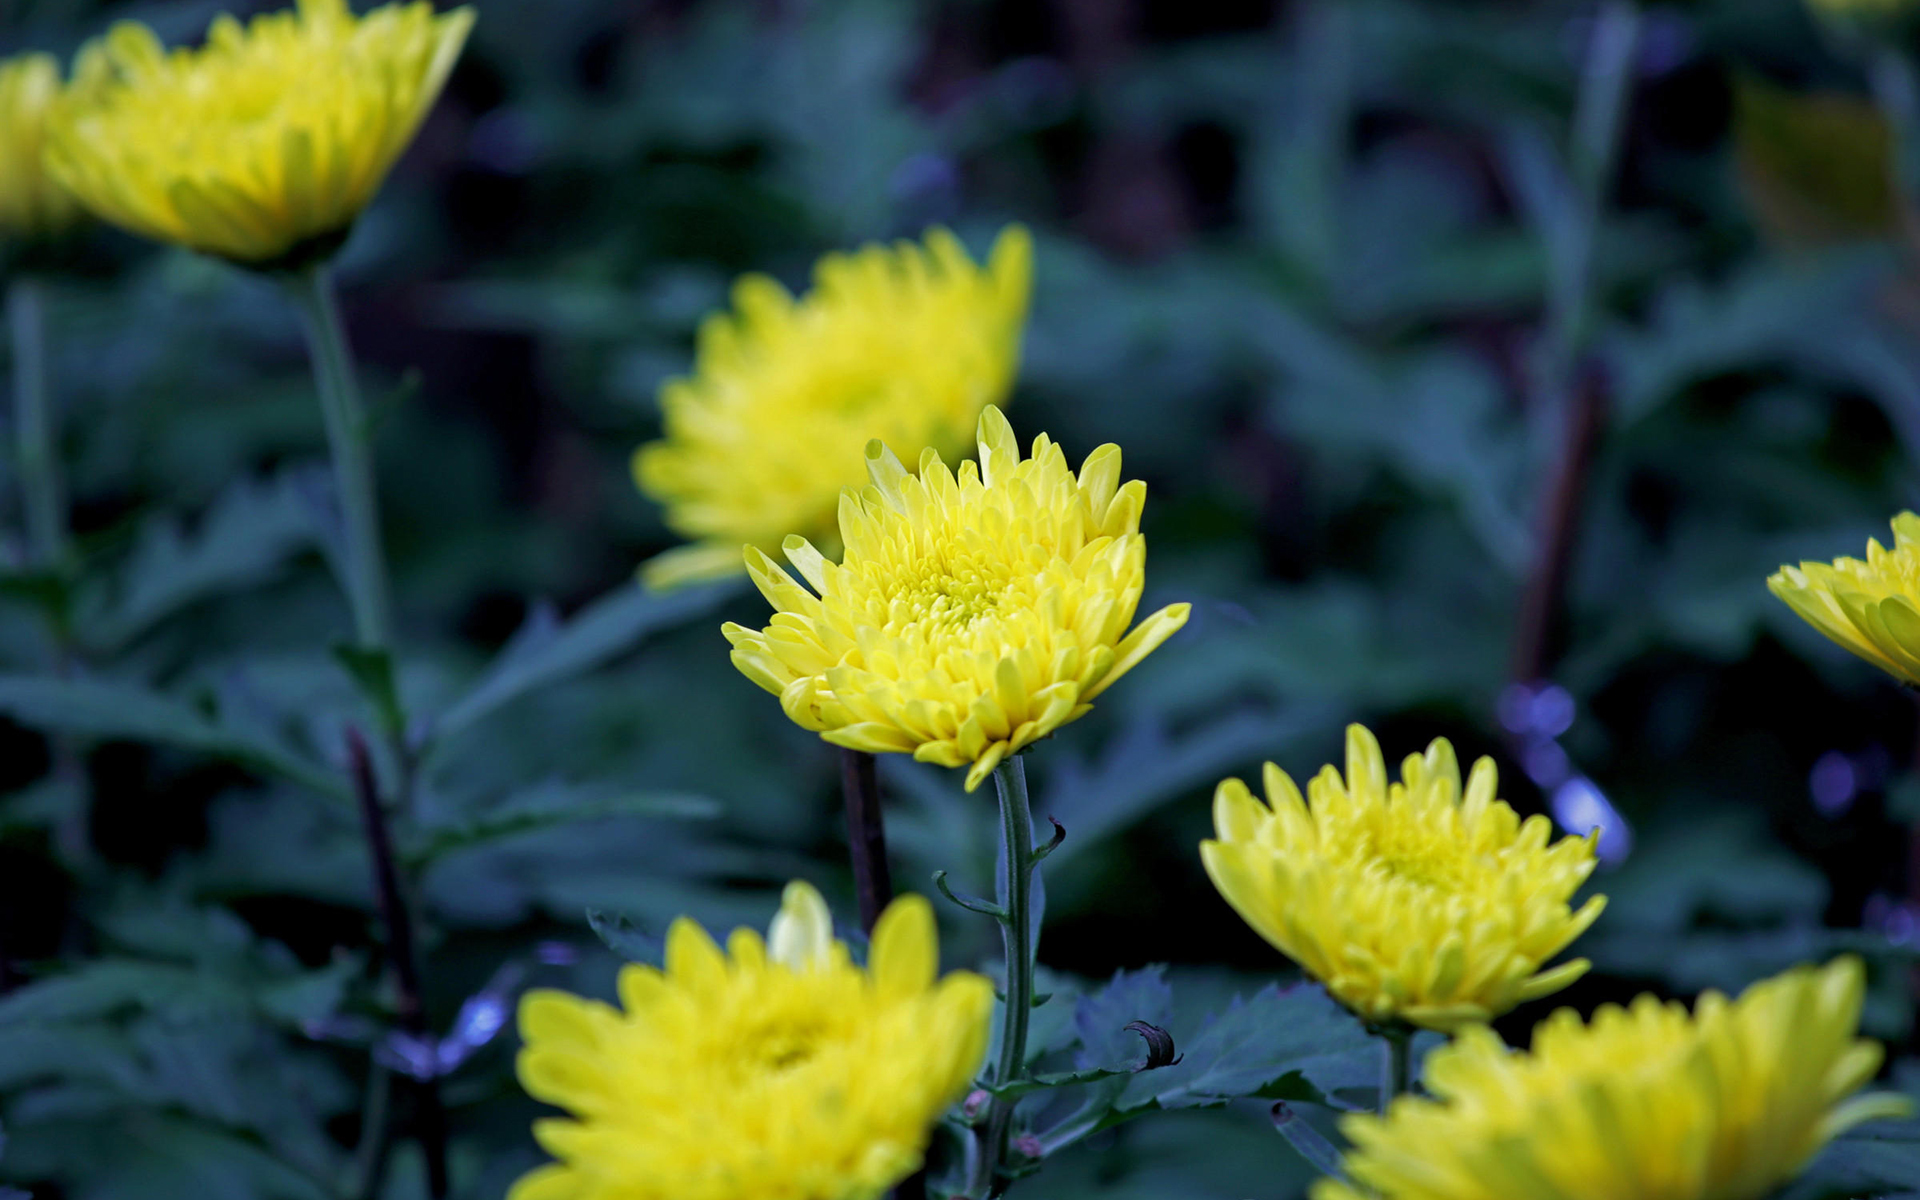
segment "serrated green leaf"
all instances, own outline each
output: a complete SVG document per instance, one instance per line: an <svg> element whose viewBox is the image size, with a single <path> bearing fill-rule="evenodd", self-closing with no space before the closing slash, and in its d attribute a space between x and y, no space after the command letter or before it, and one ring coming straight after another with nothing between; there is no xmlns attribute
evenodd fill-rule
<svg viewBox="0 0 1920 1200"><path fill-rule="evenodd" d="M1135 1078L1117 1105L1122 1111L1150 1106L1162 1109L1214 1105L1229 1099L1250 1096L1324 1103L1335 1090L1364 1086L1377 1078L1380 1047L1355 1018L1315 985L1300 984L1285 988L1270 986L1245 1001L1237 997L1229 1008L1180 1042L1186 1058L1179 1064Z"/></svg>

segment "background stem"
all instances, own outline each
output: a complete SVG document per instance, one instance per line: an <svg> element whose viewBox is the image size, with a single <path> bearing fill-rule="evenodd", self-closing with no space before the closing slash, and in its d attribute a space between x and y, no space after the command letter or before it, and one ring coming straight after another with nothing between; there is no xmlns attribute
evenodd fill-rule
<svg viewBox="0 0 1920 1200"><path fill-rule="evenodd" d="M14 409L17 467L20 473L27 527L35 565L54 569L66 561L69 551L65 496L57 452L58 430L47 380L43 285L30 276L17 276L10 284L7 298L14 380Z"/></svg>
<svg viewBox="0 0 1920 1200"><path fill-rule="evenodd" d="M300 313L309 348L343 516L348 593L360 645L370 649L388 649L391 643L391 608L371 461L369 430L329 271L321 264L291 277L287 291Z"/></svg>
<svg viewBox="0 0 1920 1200"><path fill-rule="evenodd" d="M1032 836L1032 821L1023 761L1018 755L1005 758L994 772L1003 829L1004 876L996 899L1006 914L1001 921L1006 960L1006 987L999 1055L992 1082L1003 1087L1024 1075L1033 994L1034 950L1032 931L1032 877L1036 867ZM968 1195L996 1197L1004 1193L1007 1182L998 1171L1005 1161L1015 1099L995 1098L984 1128L984 1145L977 1161L980 1178L970 1181Z"/></svg>
<svg viewBox="0 0 1920 1200"><path fill-rule="evenodd" d="M870 935L879 917L893 896L886 846L883 814L877 781L875 757L869 753L842 748L841 767L848 841L862 930Z"/></svg>
<svg viewBox="0 0 1920 1200"><path fill-rule="evenodd" d="M347 735L353 780L373 867L376 902L387 937L388 954L397 989L396 1018L401 1030L422 1045L430 1045L432 1037L423 1003L421 977L411 916L405 901L387 822L366 744L357 730L349 727ZM426 1160L429 1195L439 1200L449 1195L446 1120L436 1077L431 1073L414 1081L416 1097L415 1130Z"/></svg>

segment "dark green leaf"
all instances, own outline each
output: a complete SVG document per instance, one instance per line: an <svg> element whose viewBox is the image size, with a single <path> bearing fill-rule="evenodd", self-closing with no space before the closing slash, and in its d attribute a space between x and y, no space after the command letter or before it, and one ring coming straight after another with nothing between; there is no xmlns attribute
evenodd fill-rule
<svg viewBox="0 0 1920 1200"><path fill-rule="evenodd" d="M587 909L586 918L590 927L606 946L627 961L657 966L664 961L664 941L660 938L646 933L624 915L608 913L597 909Z"/></svg>
<svg viewBox="0 0 1920 1200"><path fill-rule="evenodd" d="M343 800L346 794L341 780L315 765L265 741L229 729L170 696L133 683L104 679L62 679L21 675L0 675L0 711L27 726L87 737L145 742L198 751L258 768Z"/></svg>
<svg viewBox="0 0 1920 1200"><path fill-rule="evenodd" d="M289 558L313 545L316 537L309 493L314 485L314 468L297 467L263 480L241 480L222 492L190 532L170 513L145 522L133 550L121 569L116 594L109 600L96 598L81 612L81 634L97 652L118 649L181 609L213 595L254 586L271 579Z"/></svg>
<svg viewBox="0 0 1920 1200"><path fill-rule="evenodd" d="M332 654L354 681L361 693L373 708L384 730L393 734L405 729L405 717L397 689L392 658L387 651L341 642L333 647Z"/></svg>
<svg viewBox="0 0 1920 1200"><path fill-rule="evenodd" d="M736 583L728 582L657 594L634 583L596 601L562 624L548 607L536 607L516 635L467 694L441 714L434 727L437 735L449 738L523 694L595 669L652 634L704 614L739 589Z"/></svg>
<svg viewBox="0 0 1920 1200"><path fill-rule="evenodd" d="M561 786L533 790L517 803L511 803L466 822L431 828L403 851L410 862L425 864L447 855L496 841L581 822L627 817L685 820L714 818L721 811L717 801L691 794L666 793L579 797L572 789Z"/></svg>

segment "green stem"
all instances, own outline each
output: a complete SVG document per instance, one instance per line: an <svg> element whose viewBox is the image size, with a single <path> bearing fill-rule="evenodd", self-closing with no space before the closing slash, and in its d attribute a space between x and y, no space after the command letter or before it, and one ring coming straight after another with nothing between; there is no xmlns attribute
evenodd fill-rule
<svg viewBox="0 0 1920 1200"><path fill-rule="evenodd" d="M69 545L65 501L57 451L57 422L51 406L46 367L43 288L38 281L25 276L16 278L9 287L7 303L14 374L16 453L34 562L44 568L58 567L67 560Z"/></svg>
<svg viewBox="0 0 1920 1200"><path fill-rule="evenodd" d="M1608 194L1614 177L1642 33L1642 18L1635 0L1607 0L1598 13L1580 83L1571 141L1571 174L1581 208L1579 225L1548 299L1548 338L1559 387L1568 388L1572 365L1586 341L1592 319L1594 258Z"/></svg>
<svg viewBox="0 0 1920 1200"><path fill-rule="evenodd" d="M1024 1076L1032 1008L1035 955L1032 925L1032 880L1037 867L1032 836L1032 820L1023 760L1012 755L1000 763L994 774L1003 828L1004 869L997 900L1005 915L1000 920L1006 959L1006 991L998 1058L992 1082L1003 1087ZM1008 1183L998 1170L1006 1162L1015 1098L997 1098L990 1109L980 1153L976 1159L976 1178L969 1181L968 1197L999 1197Z"/></svg>
<svg viewBox="0 0 1920 1200"><path fill-rule="evenodd" d="M371 463L369 430L330 275L325 265L317 265L288 278L287 291L300 313L309 348L328 439L344 523L347 587L359 643L367 649L389 650L392 626L388 583L380 535L378 505Z"/></svg>
<svg viewBox="0 0 1920 1200"><path fill-rule="evenodd" d="M390 1135L388 1116L392 1083L391 1071L376 1060L370 1064L365 1097L363 1101L360 1138L356 1152L351 1196L356 1200L375 1200L382 1189Z"/></svg>
<svg viewBox="0 0 1920 1200"><path fill-rule="evenodd" d="M1411 1089L1411 1047L1413 1031L1410 1027L1397 1023L1378 1030L1383 1046L1381 1086L1378 1111L1384 1116L1395 1098Z"/></svg>

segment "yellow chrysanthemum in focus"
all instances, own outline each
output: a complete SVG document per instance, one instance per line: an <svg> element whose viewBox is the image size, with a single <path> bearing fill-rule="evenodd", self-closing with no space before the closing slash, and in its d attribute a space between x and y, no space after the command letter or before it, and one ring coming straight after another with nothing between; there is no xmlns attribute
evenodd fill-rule
<svg viewBox="0 0 1920 1200"><path fill-rule="evenodd" d="M42 161L49 111L62 92L61 70L55 59L46 54L28 54L0 62L0 240L40 238L61 232L73 222L80 210L73 198L46 173Z"/></svg>
<svg viewBox="0 0 1920 1200"><path fill-rule="evenodd" d="M833 938L827 906L811 885L791 883L765 942L753 930L735 930L724 954L695 922L681 917L669 930L664 971L636 965L623 968L618 987L625 1011L556 991L530 992L521 1005L519 1075L528 1092L573 1114L536 1123L535 1136L558 1161L520 1179L508 1200L871 1200L920 1167L932 1125L969 1085L985 1054L994 992L984 977L959 971L936 981L938 950L932 908L922 896L903 896L890 906L874 928L868 969L852 966L846 946Z"/></svg>
<svg viewBox="0 0 1920 1200"><path fill-rule="evenodd" d="M860 450L876 437L914 461L926 447L951 457L963 452L983 407L1004 402L1015 377L1031 282L1031 240L1024 227L1010 226L999 235L983 271L946 229L932 229L922 245L909 242L826 256L816 265L813 291L797 300L772 278L752 274L735 283L733 312L713 314L700 328L694 374L668 382L660 392L666 436L636 452L633 472L641 489L665 506L668 525L695 543L657 556L642 569L646 583L657 588L740 572L742 544L774 552L789 533L805 536L832 551L841 489L863 484Z"/></svg>
<svg viewBox="0 0 1920 1200"><path fill-rule="evenodd" d="M1856 1037L1864 975L1858 960L1841 959L1820 970L1804 966L1753 986L1734 1002L1714 992L1701 996L1694 1013L1643 994L1628 1009L1604 1005L1589 1024L1563 1009L1535 1029L1531 1053L1511 1053L1489 1029L1476 1027L1428 1056L1423 1077L1434 1098L1401 1097L1385 1117L1349 1116L1341 1126L1354 1145L1343 1163L1353 1185L1321 1180L1312 1200L1757 1200L1793 1177L1830 1138L1865 1120L1904 1115L1911 1107L1906 1098L1882 1093L1848 1100L1879 1068L1881 1049Z"/></svg>
<svg viewBox="0 0 1920 1200"><path fill-rule="evenodd" d="M454 66L475 17L468 7L437 16L426 1L384 6L356 19L343 0L299 0L298 8L260 16L244 27L228 14L215 19L204 48L165 50L148 27L125 21L83 50L75 71L80 87L57 108L46 157L50 171L96 215L133 232L249 265L269 265L343 239L411 140Z"/></svg>
<svg viewBox="0 0 1920 1200"><path fill-rule="evenodd" d="M1003 759L1089 711L1092 700L1186 623L1190 605L1174 603L1129 629L1144 587L1145 542L1138 529L1146 488L1139 480L1120 486L1121 451L1111 443L1092 451L1076 478L1059 447L1040 434L1025 461L1003 414L991 405L978 418L979 462L963 461L956 477L931 447L922 453L917 478L878 440L867 446L868 488L842 493L839 516L845 559L836 566L805 538L788 537L783 552L815 592L809 592L756 547L745 551L749 572L776 612L766 630L724 625L737 668L780 699L790 719L837 745L870 752L901 752L948 767L970 766L965 788L973 791Z"/></svg>
<svg viewBox="0 0 1920 1200"><path fill-rule="evenodd" d="M1770 591L1828 638L1905 682L1920 685L1920 516L1905 511L1891 521L1896 543L1889 551L1875 539L1869 539L1866 562L1844 557L1829 563L1803 562L1798 567L1784 566L1767 580Z"/></svg>
<svg viewBox="0 0 1920 1200"><path fill-rule="evenodd" d="M1568 901L1595 867L1594 836L1565 838L1550 846L1551 823L1539 815L1523 821L1496 794L1497 772L1490 758L1477 761L1463 793L1455 752L1444 738L1403 762L1401 783L1389 783L1380 747L1370 731L1356 724L1347 729L1347 778L1328 765L1309 783L1307 800L1279 767L1266 764L1264 806L1238 778L1220 783L1213 802L1217 838L1200 845L1205 868L1223 897L1257 932L1295 961L1365 1021L1399 1021L1447 1032L1490 1019L1517 1005L1561 989L1587 971L1587 960L1574 960L1543 973L1538 968L1588 928L1605 904L1596 896L1575 913Z"/></svg>

